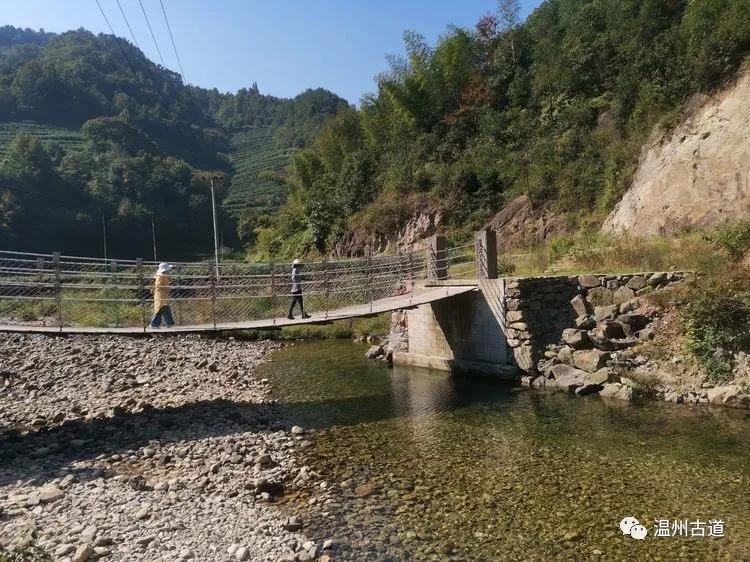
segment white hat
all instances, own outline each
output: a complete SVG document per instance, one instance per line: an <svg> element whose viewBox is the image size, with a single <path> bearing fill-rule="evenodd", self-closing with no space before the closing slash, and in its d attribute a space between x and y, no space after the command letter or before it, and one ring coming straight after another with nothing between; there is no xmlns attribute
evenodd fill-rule
<svg viewBox="0 0 750 562"><path fill-rule="evenodd" d="M167 273L173 269L173 265L170 264L166 262L161 262L158 266L158 268L156 273L159 274Z"/></svg>
<svg viewBox="0 0 750 562"><path fill-rule="evenodd" d="M293 265L300 265L301 263L302 262L298 259L294 259L293 261Z"/></svg>

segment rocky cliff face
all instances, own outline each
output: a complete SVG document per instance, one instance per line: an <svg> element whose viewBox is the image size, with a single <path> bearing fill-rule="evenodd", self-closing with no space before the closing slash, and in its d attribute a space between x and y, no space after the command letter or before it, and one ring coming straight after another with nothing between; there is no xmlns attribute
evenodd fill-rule
<svg viewBox="0 0 750 562"><path fill-rule="evenodd" d="M436 233L443 220L443 214L437 206L428 206L417 211L401 230L385 233L374 233L367 229L353 230L348 232L336 245L332 253L334 257L354 257L364 255L368 251L375 253L382 253L393 248L397 248L403 251L418 251L426 248L426 239Z"/></svg>
<svg viewBox="0 0 750 562"><path fill-rule="evenodd" d="M602 226L605 232L627 231L641 235L668 235L686 227L695 226L701 227L717 225L727 220L750 217L750 68L747 67L736 83L713 97L693 100L681 124L667 136L655 133L648 145L644 147L632 186Z"/></svg>

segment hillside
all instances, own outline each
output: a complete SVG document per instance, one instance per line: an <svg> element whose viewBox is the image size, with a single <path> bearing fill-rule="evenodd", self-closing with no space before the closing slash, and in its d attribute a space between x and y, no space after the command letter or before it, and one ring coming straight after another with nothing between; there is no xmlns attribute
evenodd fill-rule
<svg viewBox="0 0 750 562"><path fill-rule="evenodd" d="M302 147L318 134L325 119L347 105L343 99L323 89L309 90L289 100L261 94L256 84L232 94L184 85L180 75L151 62L135 46L121 38L79 30L56 34L0 26L0 208L5 218L0 223L0 246L33 251L59 250L78 254L102 254L101 223L107 221L110 253L127 257L151 255L151 221L156 222L159 247L175 259L205 252L212 247L208 187L201 177L201 170L221 170L230 178L230 185L220 196L228 194L229 220L222 220L226 245L238 245L235 222L246 208L277 207L284 201L284 190L259 177L265 172L283 169L293 151Z"/></svg>
<svg viewBox="0 0 750 562"><path fill-rule="evenodd" d="M238 218L248 209L269 210L276 210L284 203L286 189L262 175L266 172L281 172L290 161L295 148L280 148L270 128L250 128L233 134L231 140L231 161L233 172L230 182L227 196L224 201L224 207L233 217Z"/></svg>
<svg viewBox="0 0 750 562"><path fill-rule="evenodd" d="M516 236L517 244L543 241L547 233L599 227L631 185L642 149L656 123L667 131L677 124L684 105L696 96L710 96L734 79L743 60L750 52L750 4L745 0L660 1L614 0L546 0L522 23L508 9L481 18L473 29L452 28L433 46L415 32L404 33L406 56L378 76L378 91L364 100L360 111L339 113L310 147L297 153L286 177L293 192L279 219L258 233L257 255L268 255L279 249L290 254L334 252L343 247L346 253L361 253L400 240L408 225L428 209L441 218L438 230L463 240L474 230L488 224L509 203L525 208L526 219L510 221L507 212L494 221L530 227L529 236Z"/></svg>
<svg viewBox="0 0 750 562"><path fill-rule="evenodd" d="M30 121L24 121L22 122L0 122L0 160L1 160L6 148L18 134L22 134L29 135L40 140L50 150L57 144L64 151L68 151L80 145L83 141L83 137L79 130L59 127L37 123Z"/></svg>

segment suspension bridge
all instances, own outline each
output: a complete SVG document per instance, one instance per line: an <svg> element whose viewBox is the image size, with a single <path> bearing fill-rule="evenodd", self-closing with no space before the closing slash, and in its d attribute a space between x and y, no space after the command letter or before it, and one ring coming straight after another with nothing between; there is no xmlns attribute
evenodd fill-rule
<svg viewBox="0 0 750 562"><path fill-rule="evenodd" d="M0 331L29 332L122 334L248 330L272 330L294 325L330 323L334 321L367 317L395 310L413 308L476 290L476 281L483 246L479 241L448 248L443 238L433 237L426 249L384 256L305 263L302 272L302 284L305 307L311 317L291 320L286 317L291 288L291 263L193 262L170 262L175 267L170 274L170 303L176 323L174 327L156 329L149 327L153 306L153 276L158 263L141 260L122 260L0 251Z"/></svg>

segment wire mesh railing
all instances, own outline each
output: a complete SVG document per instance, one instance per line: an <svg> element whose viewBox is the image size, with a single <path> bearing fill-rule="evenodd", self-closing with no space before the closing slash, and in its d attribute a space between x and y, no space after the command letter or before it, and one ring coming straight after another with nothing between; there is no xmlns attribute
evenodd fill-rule
<svg viewBox="0 0 750 562"><path fill-rule="evenodd" d="M158 263L140 260L109 260L53 254L40 254L0 251L0 324L7 326L146 328L155 311L154 278ZM215 327L264 319L274 320L287 316L292 293L291 262L254 263L226 262L217 265L211 262L170 262L173 266L168 279L168 301L174 320L178 325ZM436 256L428 250L344 260L328 260L304 263L299 281L306 309L325 319L333 312L355 306L370 305L384 298L413 293L437 272L437 279L468 278L473 277L475 255L472 243L443 250Z"/></svg>

